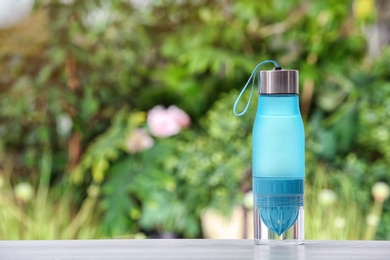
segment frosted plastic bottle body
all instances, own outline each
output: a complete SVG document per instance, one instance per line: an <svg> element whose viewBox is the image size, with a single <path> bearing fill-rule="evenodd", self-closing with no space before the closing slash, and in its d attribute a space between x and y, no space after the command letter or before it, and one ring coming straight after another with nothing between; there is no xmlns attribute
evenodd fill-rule
<svg viewBox="0 0 390 260"><path fill-rule="evenodd" d="M305 161L304 156L304 129L299 107L298 94L262 94L259 98L258 108L253 129L252 144L252 160L254 203L255 237L256 244L302 244L304 240L304 212L303 205Z"/></svg>

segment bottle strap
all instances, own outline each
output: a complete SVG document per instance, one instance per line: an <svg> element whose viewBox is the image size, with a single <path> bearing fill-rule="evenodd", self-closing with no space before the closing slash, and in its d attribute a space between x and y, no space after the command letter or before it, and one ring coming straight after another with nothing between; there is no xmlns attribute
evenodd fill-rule
<svg viewBox="0 0 390 260"><path fill-rule="evenodd" d="M239 116L240 116L244 115L247 111L249 107L252 97L256 75L258 72L259 68L265 64L272 63L276 66L274 67L279 67L279 65L276 61L270 60L266 60L262 62L261 62L256 66L248 80L244 87L237 98L235 102L233 107L233 111L234 115ZM237 111L237 107L238 103L245 91L249 84L252 79L252 86L249 99L246 106L242 112L238 113Z"/></svg>

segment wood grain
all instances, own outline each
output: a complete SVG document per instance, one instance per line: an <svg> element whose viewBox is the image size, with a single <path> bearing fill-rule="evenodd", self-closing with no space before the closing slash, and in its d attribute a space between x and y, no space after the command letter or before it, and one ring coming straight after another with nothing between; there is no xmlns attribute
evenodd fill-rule
<svg viewBox="0 0 390 260"><path fill-rule="evenodd" d="M0 260L23 259L49 259L53 260L74 259L142 259L184 259L188 260L195 259L249 259L253 260L268 259L286 259L290 260L297 259L390 259L390 241L307 241L301 246L255 246L253 240L237 240L177 239L162 240L153 239L149 240L94 240L50 241L0 241Z"/></svg>

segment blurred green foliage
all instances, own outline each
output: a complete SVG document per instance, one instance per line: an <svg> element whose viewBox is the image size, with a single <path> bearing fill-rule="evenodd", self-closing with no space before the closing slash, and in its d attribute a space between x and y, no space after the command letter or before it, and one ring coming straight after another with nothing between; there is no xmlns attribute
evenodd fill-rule
<svg viewBox="0 0 390 260"><path fill-rule="evenodd" d="M231 112L234 99L257 63L266 59L276 59L283 67L300 70L301 106L306 128L306 185L315 198L316 187L334 189L342 199L346 181L354 192L349 199L362 215L369 214L371 200L370 187L377 181L390 182L389 118L390 78L390 47L385 48L380 59L372 60L366 54L367 43L362 27L369 22L375 22L375 8L352 8L361 1L340 0L318 1L252 1L248 0L146 1L141 5L122 0L36 1L35 11L27 21L15 27L0 31L0 161L11 160L15 163L13 181L31 178L38 184L41 175L40 161L43 153L52 152L50 183L53 189L71 185L80 207L84 198L89 198L88 187L100 185L98 217L102 216L102 231L107 235L142 232L169 231L188 237L201 237L199 217L204 208L214 207L226 213L241 200L250 185L250 140L255 104L244 118L235 118ZM175 137L157 140L153 148L134 155L127 153L124 142L130 131L145 124L145 112L158 104L167 105L175 104L191 115L193 126ZM377 238L385 239L390 237L390 204L385 202L383 217L378 227ZM315 185L319 170L326 180L325 184Z"/></svg>

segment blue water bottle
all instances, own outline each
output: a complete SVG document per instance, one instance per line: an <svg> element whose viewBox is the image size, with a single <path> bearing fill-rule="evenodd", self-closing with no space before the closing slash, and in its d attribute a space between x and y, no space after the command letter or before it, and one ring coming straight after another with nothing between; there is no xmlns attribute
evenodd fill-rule
<svg viewBox="0 0 390 260"><path fill-rule="evenodd" d="M256 244L278 245L303 244L304 240L304 175L305 171L304 146L304 129L299 107L299 97L298 70L284 70L274 61L265 61L257 66L247 84L236 101L234 108L234 113L239 116L244 114L249 105L249 101L243 113L236 114L236 105L252 78L252 88L259 67L266 63L274 63L275 69L260 71L259 76L259 91L258 107L252 134L252 166L254 205L254 235Z"/></svg>

